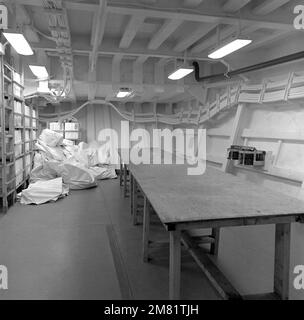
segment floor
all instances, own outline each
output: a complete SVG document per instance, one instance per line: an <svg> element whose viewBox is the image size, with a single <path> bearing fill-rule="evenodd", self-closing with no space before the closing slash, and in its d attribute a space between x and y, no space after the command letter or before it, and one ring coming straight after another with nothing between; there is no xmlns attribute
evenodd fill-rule
<svg viewBox="0 0 304 320"><path fill-rule="evenodd" d="M99 182L99 187L87 190L74 191L67 197L56 202L38 206L24 206L17 204L10 208L7 214L0 216L0 265L5 265L8 269L8 290L0 290L0 299L144 299L151 300L168 298L168 248L154 248L152 252L152 261L147 264L142 261L141 250L142 226L133 226L131 222L129 199L124 199L122 190L119 186L119 179ZM182 299L218 299L217 295L190 256L185 252L182 258L182 285L181 295ZM155 220L152 227L152 237L159 239L167 236L162 226Z"/></svg>

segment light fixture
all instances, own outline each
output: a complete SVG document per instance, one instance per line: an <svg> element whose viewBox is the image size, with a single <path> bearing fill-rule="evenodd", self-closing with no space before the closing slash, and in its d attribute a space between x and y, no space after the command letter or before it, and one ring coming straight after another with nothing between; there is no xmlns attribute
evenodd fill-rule
<svg viewBox="0 0 304 320"><path fill-rule="evenodd" d="M118 98L126 98L131 96L132 92L129 88L120 88L116 96Z"/></svg>
<svg viewBox="0 0 304 320"><path fill-rule="evenodd" d="M194 71L193 67L181 66L174 70L168 77L171 80L179 80L185 77Z"/></svg>
<svg viewBox="0 0 304 320"><path fill-rule="evenodd" d="M18 54L23 55L33 55L34 53L31 47L28 42L23 35L24 34L19 33L9 32L5 31L7 32L3 32L4 37L5 37Z"/></svg>
<svg viewBox="0 0 304 320"><path fill-rule="evenodd" d="M208 57L212 59L220 59L248 45L252 42L252 40L246 39L234 39L228 43L216 49L209 54Z"/></svg>
<svg viewBox="0 0 304 320"><path fill-rule="evenodd" d="M29 67L33 74L39 79L47 79L49 76L48 72L45 66L31 65L29 65Z"/></svg>

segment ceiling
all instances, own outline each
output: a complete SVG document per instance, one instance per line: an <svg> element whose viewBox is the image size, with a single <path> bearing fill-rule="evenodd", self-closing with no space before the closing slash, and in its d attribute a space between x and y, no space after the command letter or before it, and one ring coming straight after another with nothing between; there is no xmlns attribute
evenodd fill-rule
<svg viewBox="0 0 304 320"><path fill-rule="evenodd" d="M192 95L201 87L195 81L192 75L181 81L173 82L167 79L168 72L173 68L177 58L200 61L203 72L212 72L212 64L207 57L211 49L218 43L218 39L224 40L234 36L238 33L253 40L252 44L239 53L244 57L254 50L264 50L271 44L295 32L292 22L294 18L293 9L299 1L287 0L139 0L89 0L85 1L75 0L5 0L12 17L16 17L15 21L9 26L22 28L35 51L35 56L25 60L26 64L33 61L47 65L52 77L52 82L62 82L64 78L72 82L70 96L73 100L103 98L115 101L115 94L120 87L130 87L136 92L135 101L175 101ZM29 70L25 68L27 80L34 77Z"/></svg>

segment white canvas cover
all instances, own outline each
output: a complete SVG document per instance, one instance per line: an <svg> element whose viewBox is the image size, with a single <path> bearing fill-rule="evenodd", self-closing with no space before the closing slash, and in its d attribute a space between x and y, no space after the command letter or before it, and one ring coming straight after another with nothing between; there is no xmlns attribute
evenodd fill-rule
<svg viewBox="0 0 304 320"><path fill-rule="evenodd" d="M44 129L41 134L39 138L42 141L48 146L53 147L61 145L63 141L63 135L54 131L48 129Z"/></svg>
<svg viewBox="0 0 304 320"><path fill-rule="evenodd" d="M29 188L23 191L22 204L34 203L39 204L39 196L43 201L54 195L58 193L59 187L56 189L56 182L59 183L56 179L60 178L63 185L67 185L71 189L84 189L97 186L97 180L109 179L113 179L117 177L114 166L110 164L111 155L110 148L108 144L101 145L97 142L93 142L89 144L82 142L78 145L73 145L68 140L64 140L55 132L51 130L45 129L36 144L37 151L34 157L34 167L30 175L30 184ZM42 195L38 192L36 197L36 187L40 187L40 183L42 187L41 191ZM34 191L34 199L29 198L31 197ZM49 187L50 194L46 193ZM59 198L54 196L54 200Z"/></svg>
<svg viewBox="0 0 304 320"><path fill-rule="evenodd" d="M22 191L19 195L21 204L35 204L39 205L51 201L57 201L59 198L68 194L68 187L64 186L63 181L61 177L49 180L40 180L34 183L31 183L27 189Z"/></svg>

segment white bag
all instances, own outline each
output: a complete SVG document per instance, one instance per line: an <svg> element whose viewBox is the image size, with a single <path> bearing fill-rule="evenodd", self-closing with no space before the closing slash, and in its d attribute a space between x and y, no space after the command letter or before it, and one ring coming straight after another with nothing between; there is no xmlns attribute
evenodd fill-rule
<svg viewBox="0 0 304 320"><path fill-rule="evenodd" d="M62 177L64 183L68 185L72 189L85 189L97 186L97 184L94 175L90 172L88 168L86 168L82 165L68 160L64 163L60 163L52 161L45 163L46 168L50 171L52 170L56 171L57 175Z"/></svg>
<svg viewBox="0 0 304 320"><path fill-rule="evenodd" d="M63 141L63 135L59 133L48 129L44 129L41 134L39 138L41 140L48 146L51 147L55 147L61 145Z"/></svg>
<svg viewBox="0 0 304 320"><path fill-rule="evenodd" d="M68 190L66 186L63 185L62 177L54 179L45 181L46 180L41 180L34 183L30 184L28 188L22 191L20 195L21 199L21 204L35 204L39 205L51 201L57 201L61 197L68 194Z"/></svg>

